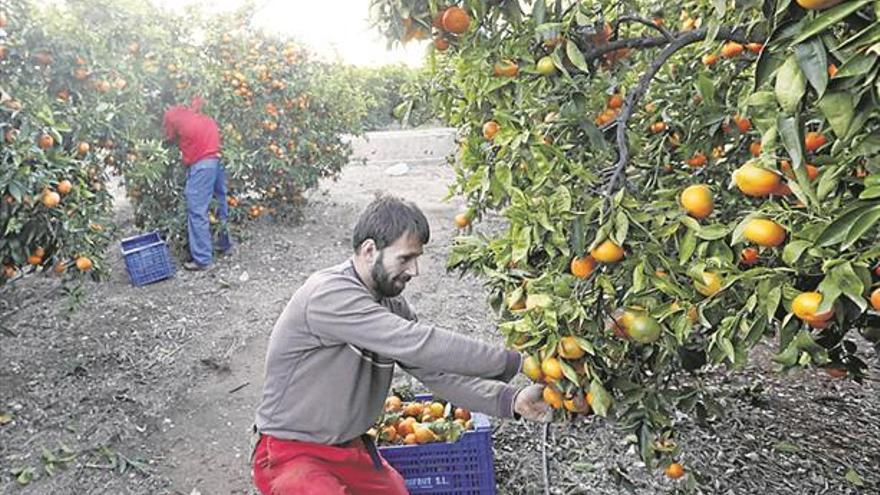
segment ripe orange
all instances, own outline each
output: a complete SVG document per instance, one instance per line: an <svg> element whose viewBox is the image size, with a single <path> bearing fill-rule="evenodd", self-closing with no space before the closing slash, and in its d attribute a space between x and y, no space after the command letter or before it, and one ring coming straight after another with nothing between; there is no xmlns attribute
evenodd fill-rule
<svg viewBox="0 0 880 495"><path fill-rule="evenodd" d="M456 34L461 34L467 31L470 26L471 20L467 12L463 9L457 6L453 6L446 9L441 18L440 22L444 30Z"/></svg>
<svg viewBox="0 0 880 495"><path fill-rule="evenodd" d="M744 194L755 197L765 196L771 194L778 186L781 180L779 175L768 170L759 167L749 162L742 166L733 173L733 177L734 181L738 187Z"/></svg>
<svg viewBox="0 0 880 495"><path fill-rule="evenodd" d="M713 65L717 62L719 58L718 55L712 54L707 54L702 57L702 63L707 66L709 66Z"/></svg>
<svg viewBox="0 0 880 495"><path fill-rule="evenodd" d="M471 223L471 219L469 213L460 213L456 215L454 220L457 226L461 229L467 228Z"/></svg>
<svg viewBox="0 0 880 495"><path fill-rule="evenodd" d="M471 419L471 413L466 409L459 407L454 410L453 416L455 420L461 420L466 422Z"/></svg>
<svg viewBox="0 0 880 495"><path fill-rule="evenodd" d="M625 255L624 249L610 240L605 240L590 252L590 256L598 262L607 263L614 263L620 261Z"/></svg>
<svg viewBox="0 0 880 495"><path fill-rule="evenodd" d="M570 264L570 271L575 277L583 279L589 277L594 270L597 262L590 256L584 256L582 257L577 257L573 258Z"/></svg>
<svg viewBox="0 0 880 495"><path fill-rule="evenodd" d="M805 148L807 152L813 152L825 145L827 142L827 138L823 134L814 131L806 132L805 141Z"/></svg>
<svg viewBox="0 0 880 495"><path fill-rule="evenodd" d="M690 158L686 160L687 165L691 167L696 168L704 166L707 162L707 158L703 152L697 152Z"/></svg>
<svg viewBox="0 0 880 495"><path fill-rule="evenodd" d="M482 131L483 135L487 140L491 141L497 133L500 128L499 124L496 122L491 120L484 123L482 127Z"/></svg>
<svg viewBox="0 0 880 495"><path fill-rule="evenodd" d="M618 109L622 107L624 100L622 96L618 94L612 94L608 99L607 103L607 107L613 109ZM646 108L647 110L647 105Z"/></svg>
<svg viewBox="0 0 880 495"><path fill-rule="evenodd" d="M522 372L534 382L541 382L544 378L541 365L537 358L532 355L528 355L523 361L522 366Z"/></svg>
<svg viewBox="0 0 880 495"><path fill-rule="evenodd" d="M438 440L438 438L432 430L427 427L417 424L414 428L414 433L416 442L420 444L424 444L434 442Z"/></svg>
<svg viewBox="0 0 880 495"><path fill-rule="evenodd" d="M666 476L672 479L678 479L685 475L685 471L683 467L680 463L671 463L665 470Z"/></svg>
<svg viewBox="0 0 880 495"><path fill-rule="evenodd" d="M548 386L544 388L542 395L544 401L553 408L556 409L560 409L563 405L563 396L561 392L556 389L552 386Z"/></svg>
<svg viewBox="0 0 880 495"><path fill-rule="evenodd" d="M30 265L36 266L41 264L43 260L43 258L34 254L27 257L27 263Z"/></svg>
<svg viewBox="0 0 880 495"><path fill-rule="evenodd" d="M46 150L54 146L54 138L50 135L46 134L42 134L38 140L38 147L43 150Z"/></svg>
<svg viewBox="0 0 880 495"><path fill-rule="evenodd" d="M706 297L711 297L720 291L722 284L722 279L717 273L705 271L702 274L702 282L694 282L696 291Z"/></svg>
<svg viewBox="0 0 880 495"><path fill-rule="evenodd" d="M780 170L784 172L787 177L794 179L795 175L790 162L787 160L782 160L780 163ZM820 172L818 167L811 164L806 164L805 167L807 174L809 180L811 181L817 178Z"/></svg>
<svg viewBox="0 0 880 495"><path fill-rule="evenodd" d="M760 156L760 155L762 151L762 143L759 141L754 141L750 143L749 148L750 153L755 157Z"/></svg>
<svg viewBox="0 0 880 495"><path fill-rule="evenodd" d="M502 77L515 77L518 73L519 68L516 62L507 59L495 63L493 67L493 72L495 76Z"/></svg>
<svg viewBox="0 0 880 495"><path fill-rule="evenodd" d="M414 426L417 422L414 417L407 417L398 422L397 428L398 435L405 437L409 435L414 433Z"/></svg>
<svg viewBox="0 0 880 495"><path fill-rule="evenodd" d="M735 115L733 118L734 122L741 133L747 133L751 128L751 123L749 119L740 115Z"/></svg>
<svg viewBox="0 0 880 495"><path fill-rule="evenodd" d="M409 445L418 444L417 439L414 433L410 433L405 436L404 441L405 444Z"/></svg>
<svg viewBox="0 0 880 495"><path fill-rule="evenodd" d="M871 293L870 300L872 306L875 311L880 311L880 288L877 288Z"/></svg>
<svg viewBox="0 0 880 495"><path fill-rule="evenodd" d="M764 45L760 43L750 43L746 44L745 48L749 51L756 54L760 54L763 50L764 49Z"/></svg>
<svg viewBox="0 0 880 495"><path fill-rule="evenodd" d="M827 67L828 74L831 78L835 77L838 72L838 68L835 64L831 63L833 64L829 64L828 69Z"/></svg>
<svg viewBox="0 0 880 495"><path fill-rule="evenodd" d="M574 336L565 336L560 339L557 348L557 350L560 356L566 359L578 359L584 356L585 352L579 345Z"/></svg>
<svg viewBox="0 0 880 495"><path fill-rule="evenodd" d="M42 197L42 202L45 207L49 208L53 208L60 203L60 196L57 192L51 191L45 191Z"/></svg>
<svg viewBox="0 0 880 495"><path fill-rule="evenodd" d="M562 379L564 375L559 361L553 357L549 357L541 363L541 370L549 382L550 381L554 381Z"/></svg>
<svg viewBox="0 0 880 495"><path fill-rule="evenodd" d="M404 407L404 416L418 417L422 415L424 407L423 404L417 402L413 402L408 404Z"/></svg>
<svg viewBox="0 0 880 495"><path fill-rule="evenodd" d="M761 218L755 218L747 222L744 227L743 232L744 237L750 241L760 246L767 247L777 247L785 241L786 233L785 229L778 224L770 220Z"/></svg>
<svg viewBox="0 0 880 495"><path fill-rule="evenodd" d="M834 6L842 2L844 0L796 0L797 4L803 8L809 10L817 10L826 9Z"/></svg>
<svg viewBox="0 0 880 495"><path fill-rule="evenodd" d="M753 247L747 247L742 250L740 256L740 260L743 265L749 266L753 265L757 262L759 257L759 253L757 249Z"/></svg>
<svg viewBox="0 0 880 495"><path fill-rule="evenodd" d="M75 263L77 268L82 272L90 270L93 266L93 262L89 258L84 256L81 256L77 258Z"/></svg>
<svg viewBox="0 0 880 495"><path fill-rule="evenodd" d="M723 45L721 51L721 55L725 58L734 58L738 56L742 53L744 49L743 45L733 41L729 41Z"/></svg>
<svg viewBox="0 0 880 495"><path fill-rule="evenodd" d="M688 187L683 190L680 196L680 202L682 206L689 215L698 219L703 219L707 217L712 213L714 206L713 198L710 189L705 184L696 184Z"/></svg>
<svg viewBox="0 0 880 495"><path fill-rule="evenodd" d="M65 195L71 192L72 188L72 184L69 180L65 179L60 182L59 183L57 187L59 193L63 195Z"/></svg>
<svg viewBox="0 0 880 495"><path fill-rule="evenodd" d="M389 425L382 430L382 437L389 442L394 442L398 437L398 433L393 425Z"/></svg>
<svg viewBox="0 0 880 495"><path fill-rule="evenodd" d="M77 153L79 156L83 156L89 152L90 148L90 144L87 142L80 142L77 146Z"/></svg>
<svg viewBox="0 0 880 495"><path fill-rule="evenodd" d="M386 398L384 405L384 410L387 412L398 412L402 410L402 402L400 397L394 396L390 396Z"/></svg>
<svg viewBox="0 0 880 495"><path fill-rule="evenodd" d="M791 309L796 316L808 324L822 324L831 319L834 313L833 307L827 312L819 314L816 313L821 304L823 297L821 293L813 291L801 293L792 300Z"/></svg>
<svg viewBox="0 0 880 495"><path fill-rule="evenodd" d="M441 36L434 37L433 43L436 50L442 52L446 51L449 47L449 43L446 39Z"/></svg>
<svg viewBox="0 0 880 495"><path fill-rule="evenodd" d="M66 271L67 265L64 261L59 261L54 265L53 269L54 273L59 274L64 273L62 272Z"/></svg>
<svg viewBox="0 0 880 495"><path fill-rule="evenodd" d="M445 407L443 403L437 402L432 402L428 408L432 416L439 419L444 417L445 413Z"/></svg>
<svg viewBox="0 0 880 495"><path fill-rule="evenodd" d="M659 121L652 124L651 123L650 130L651 132L656 134L664 131L667 129L667 125L665 122Z"/></svg>

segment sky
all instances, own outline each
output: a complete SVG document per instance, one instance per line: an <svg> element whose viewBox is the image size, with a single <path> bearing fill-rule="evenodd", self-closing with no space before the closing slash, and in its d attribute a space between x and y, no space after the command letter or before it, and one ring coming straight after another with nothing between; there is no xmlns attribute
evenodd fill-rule
<svg viewBox="0 0 880 495"><path fill-rule="evenodd" d="M369 23L369 0L257 0L258 10L254 17L254 25L270 32L283 33L294 37L328 60L338 59L348 64L372 66L401 63L415 67L421 66L428 42L411 42L405 47L398 46L389 52L386 48L386 41ZM152 0L157 4L172 8L182 8L185 4L202 3L198 0ZM210 2L211 8L226 10L238 5L241 0L214 0Z"/></svg>

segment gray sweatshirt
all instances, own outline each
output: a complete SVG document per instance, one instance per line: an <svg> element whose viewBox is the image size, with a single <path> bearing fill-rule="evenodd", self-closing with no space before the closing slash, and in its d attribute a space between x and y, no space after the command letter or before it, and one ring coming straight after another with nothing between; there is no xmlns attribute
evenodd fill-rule
<svg viewBox="0 0 880 495"><path fill-rule="evenodd" d="M436 394L462 407L500 417L513 417L513 400L516 390L506 383L519 371L522 358L520 354L419 322L404 297L380 298L366 288L355 272L352 259L342 264L315 273L296 291L274 326L269 342L262 399L256 414L256 426L260 432L274 437L328 444L347 442L365 433L382 411L396 363L418 379Z"/></svg>

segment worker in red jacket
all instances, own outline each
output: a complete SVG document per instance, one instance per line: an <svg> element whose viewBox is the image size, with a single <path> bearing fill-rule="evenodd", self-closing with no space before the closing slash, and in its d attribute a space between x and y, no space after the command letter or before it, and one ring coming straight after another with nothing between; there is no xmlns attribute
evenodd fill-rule
<svg viewBox="0 0 880 495"><path fill-rule="evenodd" d="M192 260L183 264L186 270L203 270L209 268L213 261L213 251L211 229L208 217L208 211L212 197L217 198L221 229L218 244L218 252L225 253L231 249L231 243L226 225L228 213L224 168L220 162L220 151L221 139L217 123L210 117L201 113L202 98L195 97L189 107L182 105L173 106L165 112L163 125L166 138L173 142L177 142L182 154L183 165L187 167L185 193L187 205L188 244Z"/></svg>

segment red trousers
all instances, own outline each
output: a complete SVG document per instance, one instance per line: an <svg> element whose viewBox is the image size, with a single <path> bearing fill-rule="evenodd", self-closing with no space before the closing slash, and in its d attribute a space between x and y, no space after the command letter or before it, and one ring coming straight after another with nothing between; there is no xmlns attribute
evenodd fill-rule
<svg viewBox="0 0 880 495"><path fill-rule="evenodd" d="M253 480L262 495L408 495L403 477L381 457L381 468L376 470L370 454L362 440L356 439L344 447L281 439L266 435L262 435L255 449L253 463Z"/></svg>

